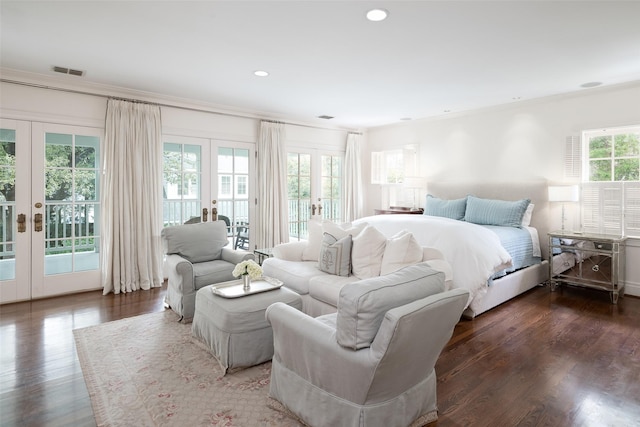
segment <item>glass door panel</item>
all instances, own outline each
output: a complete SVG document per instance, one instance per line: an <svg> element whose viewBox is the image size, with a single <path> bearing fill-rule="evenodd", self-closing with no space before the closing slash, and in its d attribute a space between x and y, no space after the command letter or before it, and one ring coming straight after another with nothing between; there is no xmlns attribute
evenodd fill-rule
<svg viewBox="0 0 640 427"><path fill-rule="evenodd" d="M321 187L320 204L322 207L322 218L330 220L334 222L342 222L342 170L343 160L342 156L328 155L321 155Z"/></svg>
<svg viewBox="0 0 640 427"><path fill-rule="evenodd" d="M100 152L103 133L101 129L39 123L31 123L30 156L19 161L20 166L30 173L31 180L30 191L27 191L27 230L31 247L28 259L30 278L25 284L30 290L31 298L50 296L101 288L100 235L99 217L100 213Z"/></svg>
<svg viewBox="0 0 640 427"><path fill-rule="evenodd" d="M0 303L26 300L31 297L30 276L30 229L31 219L29 213L30 208L31 170L29 166L31 145L30 136L31 131L29 122L0 119Z"/></svg>
<svg viewBox="0 0 640 427"><path fill-rule="evenodd" d="M0 129L0 281L15 280L16 276L15 259L15 250L17 234L16 191L16 129Z"/></svg>
<svg viewBox="0 0 640 427"><path fill-rule="evenodd" d="M234 248L248 250L250 246L250 169L250 150L245 148L219 146L217 152L217 206L218 218L225 221L229 226L229 236Z"/></svg>
<svg viewBox="0 0 640 427"><path fill-rule="evenodd" d="M96 136L52 133L45 133L45 212L44 217L45 241L45 275L61 274L99 269L100 259L99 242L99 166L100 138Z"/></svg>
<svg viewBox="0 0 640 427"><path fill-rule="evenodd" d="M209 142L205 139L169 136L165 138L163 160L163 226L169 226L202 221L203 209L208 206L209 190L207 186L209 179L208 172L210 168L204 162L208 163ZM210 213L207 208L207 220L210 219Z"/></svg>
<svg viewBox="0 0 640 427"><path fill-rule="evenodd" d="M311 165L312 155L307 153L301 153L289 152L287 155L287 173L289 232L291 238L297 240L308 238L308 231L307 222L317 213L312 211L311 196L312 198L311 176L312 170Z"/></svg>

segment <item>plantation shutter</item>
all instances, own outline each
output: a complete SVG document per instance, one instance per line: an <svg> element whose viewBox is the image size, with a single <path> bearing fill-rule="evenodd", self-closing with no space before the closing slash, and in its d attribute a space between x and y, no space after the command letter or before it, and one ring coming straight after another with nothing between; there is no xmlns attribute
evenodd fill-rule
<svg viewBox="0 0 640 427"><path fill-rule="evenodd" d="M630 237L640 237L640 182L626 182L586 182L582 184L581 200L582 214L582 228L584 232L623 235Z"/></svg>
<svg viewBox="0 0 640 427"><path fill-rule="evenodd" d="M624 217L625 235L631 237L640 237L640 182L623 182L624 194Z"/></svg>
<svg viewBox="0 0 640 427"><path fill-rule="evenodd" d="M565 145L564 168L564 176L565 180L578 182L581 178L582 162L582 150L580 137L575 136L570 136L566 138Z"/></svg>

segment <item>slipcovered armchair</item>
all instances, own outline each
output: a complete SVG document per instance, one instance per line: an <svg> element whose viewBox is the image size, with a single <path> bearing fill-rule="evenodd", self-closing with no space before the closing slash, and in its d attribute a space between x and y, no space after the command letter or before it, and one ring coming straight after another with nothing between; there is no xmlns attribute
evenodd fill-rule
<svg viewBox="0 0 640 427"><path fill-rule="evenodd" d="M207 285L236 279L231 273L236 265L244 260L255 258L251 252L236 250L225 246L229 244L227 233L227 227L224 221L212 221L164 228L161 233L163 248L165 255L165 270L168 277L168 285L165 300L165 305L169 306L180 316L180 320L187 321L192 320L195 309L195 300L197 290Z"/></svg>
<svg viewBox="0 0 640 427"><path fill-rule="evenodd" d="M284 304L276 303L267 308L266 317L272 326L274 337L274 352L269 394L307 424L314 427L329 426L408 426L418 420L423 424L437 419L435 364L442 350L449 340L469 298L468 291L460 289L444 291L444 274L420 263L387 275L348 284L341 289L338 305L338 312L313 318Z"/></svg>

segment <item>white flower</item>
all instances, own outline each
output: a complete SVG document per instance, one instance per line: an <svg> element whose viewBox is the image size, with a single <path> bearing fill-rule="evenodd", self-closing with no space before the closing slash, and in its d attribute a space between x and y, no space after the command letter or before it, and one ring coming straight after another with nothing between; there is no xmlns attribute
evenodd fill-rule
<svg viewBox="0 0 640 427"><path fill-rule="evenodd" d="M262 277L262 267L253 260L246 260L236 265L232 273L234 277L239 277L243 275L248 274L252 279L256 279Z"/></svg>

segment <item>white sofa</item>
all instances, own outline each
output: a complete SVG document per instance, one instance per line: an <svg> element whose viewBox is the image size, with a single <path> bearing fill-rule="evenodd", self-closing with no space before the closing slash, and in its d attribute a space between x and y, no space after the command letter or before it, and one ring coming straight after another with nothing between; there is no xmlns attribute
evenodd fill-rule
<svg viewBox="0 0 640 427"><path fill-rule="evenodd" d="M337 302L340 291L346 284L362 280L354 274L346 277L328 274L320 270L318 266L318 261L304 261L303 255L308 245L308 241L298 241L279 245L274 248L272 257L265 260L262 266L264 275L281 280L286 287L296 292L301 296L303 304L303 312L313 317L337 312ZM426 262L431 268L445 273L445 284L447 290L451 288L453 275L451 266L443 257L439 250L432 248L422 248L422 262Z"/></svg>

